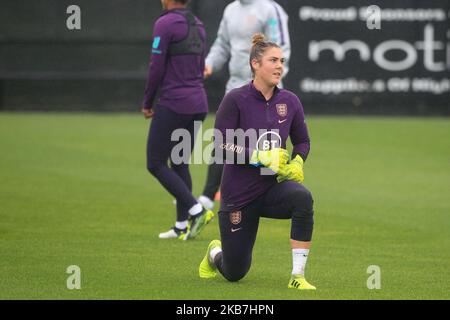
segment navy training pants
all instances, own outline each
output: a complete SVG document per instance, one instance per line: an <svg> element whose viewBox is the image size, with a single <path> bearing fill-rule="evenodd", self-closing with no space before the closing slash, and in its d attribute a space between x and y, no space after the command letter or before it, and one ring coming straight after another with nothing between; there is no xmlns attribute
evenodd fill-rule
<svg viewBox="0 0 450 320"><path fill-rule="evenodd" d="M185 114L179 114L163 106L157 106L153 109L155 113L151 122L147 143L147 169L177 201L177 221L183 221L188 219L189 215L188 210L197 203L192 193L192 182L188 163L174 164L170 158L173 147L178 144L182 140L175 141L171 141L172 132L177 129L186 129L190 135L190 144L189 157L193 148L197 132L194 132L194 121L202 121L206 118L206 113L202 113L189 115ZM170 159L170 167L167 165Z"/></svg>
<svg viewBox="0 0 450 320"><path fill-rule="evenodd" d="M278 219L292 219L290 239L301 241L311 241L314 221L313 218L313 199L311 193L301 184L291 181L285 181L276 184L263 195L240 210L231 212L227 211L219 211L219 221L222 245L222 254L217 255L214 262L223 276L230 281L237 281L243 278L249 270L251 265L253 247L255 243L260 217Z"/></svg>

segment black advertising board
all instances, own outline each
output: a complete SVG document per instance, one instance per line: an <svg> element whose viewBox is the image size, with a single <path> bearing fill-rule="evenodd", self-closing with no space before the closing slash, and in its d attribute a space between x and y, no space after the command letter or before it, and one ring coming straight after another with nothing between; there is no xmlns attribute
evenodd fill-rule
<svg viewBox="0 0 450 320"><path fill-rule="evenodd" d="M300 95L304 103L312 113L339 113L344 112L378 114L449 114L450 96L450 3L446 1L326 1L322 0L306 1L280 1L289 15L289 24L292 47L292 55L290 61L290 72L287 77L287 86Z"/></svg>

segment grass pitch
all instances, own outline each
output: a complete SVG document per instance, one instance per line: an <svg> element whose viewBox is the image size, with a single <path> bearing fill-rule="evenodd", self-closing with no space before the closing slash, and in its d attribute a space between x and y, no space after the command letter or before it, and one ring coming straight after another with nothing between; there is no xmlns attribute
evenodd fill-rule
<svg viewBox="0 0 450 320"><path fill-rule="evenodd" d="M217 219L194 241L159 240L158 233L172 227L175 215L171 197L145 169L145 147L148 123L136 114L16 114L0 113L0 299L450 299L450 120L434 118L398 118L308 117L312 148L305 169L305 184L312 192L315 199L315 228L312 247L306 271L308 280L319 288L316 292L301 292L286 289L291 269L288 221L262 220L254 251L252 268L247 276L238 283L229 283L219 276L211 281L198 278L197 269L209 241L219 237ZM66 268L75 264L81 268L81 290L68 290ZM192 165L195 196L201 192L206 176L206 165ZM381 271L381 290L369 290L367 268L372 265L379 266ZM214 118L208 117L206 127L211 127Z"/></svg>

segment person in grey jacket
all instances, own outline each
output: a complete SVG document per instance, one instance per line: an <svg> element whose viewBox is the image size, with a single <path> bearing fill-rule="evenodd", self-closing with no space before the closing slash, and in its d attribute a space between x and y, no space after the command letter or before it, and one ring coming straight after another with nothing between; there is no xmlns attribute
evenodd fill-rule
<svg viewBox="0 0 450 320"><path fill-rule="evenodd" d="M206 59L204 77L208 77L213 73L220 71L228 60L228 65L230 77L226 86L226 93L233 89L248 84L252 79L252 75L248 60L252 41L252 36L257 33L261 33L265 35L268 41L275 43L281 48L285 59L284 70L284 76L288 71L288 62L291 51L288 27L288 16L282 7L273 0L235 0L226 7L219 28L216 39L212 46ZM206 208L210 210L214 207L214 197L220 186L223 165L213 163L209 165L206 183L202 194L197 200Z"/></svg>
<svg viewBox="0 0 450 320"><path fill-rule="evenodd" d="M225 10L221 21L216 40L210 50L206 59L205 74L206 78L214 72L219 71L224 65L228 61L230 77L226 87L226 92L248 83L251 79L251 71L248 64L248 57L251 47L249 44L253 35L257 33L261 33L265 35L269 41L276 43L280 46L286 59L285 68L285 75L288 70L288 63L291 49L288 28L288 17L285 11L279 4L272 0L236 0L228 5Z"/></svg>

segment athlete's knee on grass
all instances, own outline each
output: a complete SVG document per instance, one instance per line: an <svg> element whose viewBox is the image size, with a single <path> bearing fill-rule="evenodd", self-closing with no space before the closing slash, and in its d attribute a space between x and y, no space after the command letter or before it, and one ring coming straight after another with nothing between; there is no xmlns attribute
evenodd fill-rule
<svg viewBox="0 0 450 320"><path fill-rule="evenodd" d="M242 262L234 263L224 270L223 276L230 282L236 282L240 280L245 277L249 270L250 269L251 261L244 261L246 262Z"/></svg>
<svg viewBox="0 0 450 320"><path fill-rule="evenodd" d="M225 279L226 279L230 282L236 282L244 278L248 271L248 268L246 271L242 270L231 273L227 273L224 275Z"/></svg>

